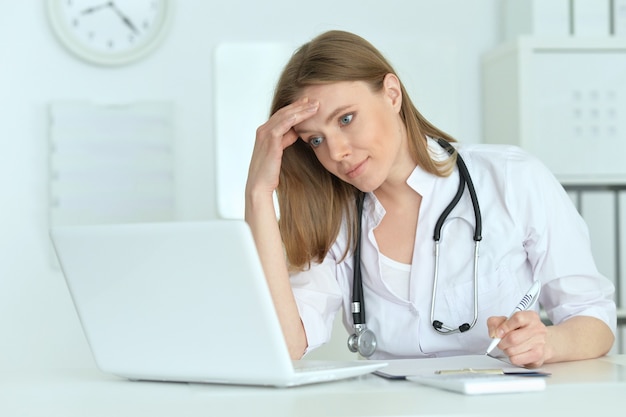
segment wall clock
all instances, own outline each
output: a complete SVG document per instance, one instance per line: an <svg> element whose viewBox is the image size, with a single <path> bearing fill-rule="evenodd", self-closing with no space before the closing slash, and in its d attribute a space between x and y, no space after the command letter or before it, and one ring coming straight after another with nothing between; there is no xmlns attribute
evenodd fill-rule
<svg viewBox="0 0 626 417"><path fill-rule="evenodd" d="M111 66L127 64L142 58L155 49L165 35L172 13L171 0L119 0L115 1L97 0L48 0L48 17L54 32L65 47L80 58L92 63Z"/></svg>

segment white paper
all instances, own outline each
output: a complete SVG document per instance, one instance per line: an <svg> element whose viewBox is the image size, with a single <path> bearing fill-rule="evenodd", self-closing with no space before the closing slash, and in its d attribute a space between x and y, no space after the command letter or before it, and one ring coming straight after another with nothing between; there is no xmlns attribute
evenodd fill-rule
<svg viewBox="0 0 626 417"><path fill-rule="evenodd" d="M463 355L459 356L431 358L389 360L387 366L378 372L387 376L394 377L428 374L433 374L437 371L448 370L458 370L470 368L475 370L486 369L502 369L504 373L513 372L519 373L527 369L526 368L518 367L508 362L485 355ZM527 372L538 372L538 369L532 369Z"/></svg>

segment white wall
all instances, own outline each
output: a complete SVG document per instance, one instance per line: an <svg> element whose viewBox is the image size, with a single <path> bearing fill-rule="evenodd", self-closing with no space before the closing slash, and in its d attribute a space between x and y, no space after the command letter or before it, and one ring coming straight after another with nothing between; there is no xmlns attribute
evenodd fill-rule
<svg viewBox="0 0 626 417"><path fill-rule="evenodd" d="M179 219L203 219L216 217L214 161L213 52L218 43L236 41L294 41L300 44L320 32L332 28L354 31L374 42L405 38L433 46L440 44L456 48L458 66L455 71L459 102L449 104L459 115L460 132L453 132L462 141L478 143L481 139L480 86L479 82L480 56L499 42L498 0L319 0L315 2L230 0L216 1L175 0L175 15L170 33L158 50L141 62L121 68L102 68L86 64L66 52L53 36L45 16L44 1L0 0L0 209L0 369L90 367L93 363L60 272L51 266L47 215L47 161L46 104L54 99L86 99L106 103L123 103L146 99L171 100L176 107L176 212ZM431 66L418 74L436 74L438 63L434 54ZM419 82L430 83L428 76L417 75ZM251 62L249 71L253 77L255 65Z"/></svg>

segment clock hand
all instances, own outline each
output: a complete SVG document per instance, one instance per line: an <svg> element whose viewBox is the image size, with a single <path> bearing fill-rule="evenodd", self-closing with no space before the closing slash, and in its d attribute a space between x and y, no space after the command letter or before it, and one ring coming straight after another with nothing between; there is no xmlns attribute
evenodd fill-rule
<svg viewBox="0 0 626 417"><path fill-rule="evenodd" d="M123 14L118 8L112 0L110 3L109 1L109 6L111 7L124 23L127 26L136 34L139 34L139 31L128 17Z"/></svg>
<svg viewBox="0 0 626 417"><path fill-rule="evenodd" d="M105 8L108 8L114 6L112 2L107 2L100 5L87 8L82 11L81 14L90 14Z"/></svg>

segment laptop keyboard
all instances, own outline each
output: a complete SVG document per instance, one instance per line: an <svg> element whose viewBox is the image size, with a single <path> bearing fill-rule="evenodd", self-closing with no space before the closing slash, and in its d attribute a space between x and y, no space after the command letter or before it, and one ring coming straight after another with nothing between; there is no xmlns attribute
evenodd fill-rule
<svg viewBox="0 0 626 417"><path fill-rule="evenodd" d="M312 361L308 361L293 361L294 370L297 372L304 372L319 371L330 370L340 368L344 368L351 365L349 363L343 362L330 362Z"/></svg>

